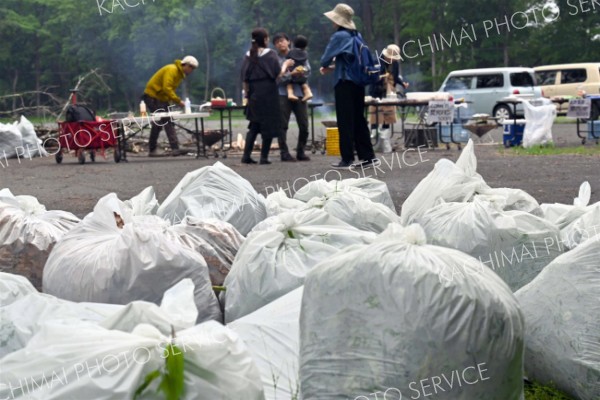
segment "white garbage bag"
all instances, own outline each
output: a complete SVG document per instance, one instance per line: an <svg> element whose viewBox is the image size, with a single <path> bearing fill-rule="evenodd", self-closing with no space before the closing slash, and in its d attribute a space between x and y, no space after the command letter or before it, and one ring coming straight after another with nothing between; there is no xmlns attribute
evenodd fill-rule
<svg viewBox="0 0 600 400"><path fill-rule="evenodd" d="M268 195L266 199L266 204L267 216L270 217L280 214L287 211L301 210L307 207L305 202L288 197L282 189L279 190Z"/></svg>
<svg viewBox="0 0 600 400"><path fill-rule="evenodd" d="M561 242L569 249L573 249L590 238L600 233L600 202L598 202L593 205L587 207L581 216L574 220L560 231Z"/></svg>
<svg viewBox="0 0 600 400"><path fill-rule="evenodd" d="M244 237L258 223L266 218L265 198L256 192L250 183L224 164L218 162L211 166L204 167L186 174L160 206L156 214L170 221L175 224L181 221L187 216L202 218L214 218L231 223Z"/></svg>
<svg viewBox="0 0 600 400"><path fill-rule="evenodd" d="M131 332L106 329L90 323L81 323L74 329L59 322L46 324L29 342L25 348L10 354L0 360L3 367L0 371L0 398L48 400L79 399L107 400L112 399L132 399L135 393L150 372L164 368L166 355L183 357L184 389L183 400L209 399L253 400L264 399L260 375L243 342L234 332L214 321L210 321L178 332L174 339L164 335L154 327L146 324L140 324ZM157 390L160 379L155 379L143 393L140 399L153 399L164 398Z"/></svg>
<svg viewBox="0 0 600 400"><path fill-rule="evenodd" d="M42 289L42 277L44 265L55 243L67 232L79 223L79 218L69 212L61 211L49 211L32 196L23 195L15 196L7 189L2 189L0 193L0 272L16 273L27 277L37 289Z"/></svg>
<svg viewBox="0 0 600 400"><path fill-rule="evenodd" d="M552 127L556 114L556 107L549 99L541 99L544 104L540 106L534 106L527 101L522 102L526 122L523 135L523 147L528 148L537 145L541 145L553 142L552 135Z"/></svg>
<svg viewBox="0 0 600 400"><path fill-rule="evenodd" d="M171 230L179 235L180 240L189 247L193 249L203 257L207 265L211 282L215 286L221 286L230 270L236 255L245 238L236 230L234 226L226 222L215 219L201 219L193 217L186 217L181 223L172 227Z"/></svg>
<svg viewBox="0 0 600 400"><path fill-rule="evenodd" d="M299 322L303 288L300 287L266 305L250 314L236 320L227 325L232 330L244 341L252 358L260 371L266 400L275 400L299 398L300 381L299 374Z"/></svg>
<svg viewBox="0 0 600 400"><path fill-rule="evenodd" d="M515 293L524 315L526 324L525 348L525 372L528 377L544 384L551 384L576 399L593 400L600 398L600 259L600 235L596 235L570 251L557 258L542 271L538 277Z"/></svg>
<svg viewBox="0 0 600 400"><path fill-rule="evenodd" d="M2 156L0 160L4 159L13 158L17 157L17 148L22 146L22 135L16 124L6 124L0 123L0 152ZM0 164L0 167L7 167L3 164Z"/></svg>
<svg viewBox="0 0 600 400"><path fill-rule="evenodd" d="M374 202L368 198L346 190L345 192L329 194L319 198L314 198L308 201L305 205L323 210L331 215L358 229L378 233L384 231L391 222L400 222L400 217L383 204Z"/></svg>
<svg viewBox="0 0 600 400"><path fill-rule="evenodd" d="M374 147L374 151L378 152L387 153L391 153L393 149L391 143L391 129L383 129L379 131L379 139Z"/></svg>
<svg viewBox="0 0 600 400"><path fill-rule="evenodd" d="M124 200L124 204L131 208L133 215L156 215L157 211L159 207L159 203L156 197L154 189L151 185L142 191L137 195L128 200Z"/></svg>
<svg viewBox="0 0 600 400"><path fill-rule="evenodd" d="M514 292L528 283L538 275L542 269L565 250L559 242L560 233L557 227L544 219L522 211L500 211L492 204L476 196L472 202L456 203L442 203L425 213L418 221L426 233L429 243L459 250L476 258L500 276ZM448 270L445 275L451 277L453 272Z"/></svg>
<svg viewBox="0 0 600 400"><path fill-rule="evenodd" d="M351 179L325 181L323 179L310 182L298 190L294 195L294 199L300 200L306 202L315 197L320 197L346 191L350 191L368 198L375 202L383 204L396 213L395 207L386 183L372 178L350 178Z"/></svg>
<svg viewBox="0 0 600 400"><path fill-rule="evenodd" d="M97 303L78 303L60 299L53 296L41 293L32 293L19 299L11 304L0 308L0 319L3 323L0 329L0 358L26 346L29 341L41 328L45 324L59 321L74 327L83 322L90 322L109 329L131 332L139 323L149 323L166 335L171 334L172 327L177 331L193 327L197 318L197 309L194 303L194 286L190 279L185 279L166 291L162 301L160 307L152 303L137 301L125 305L120 305Z"/></svg>
<svg viewBox="0 0 600 400"><path fill-rule="evenodd" d="M522 399L524 323L517 301L506 284L495 274L473 258L459 251L425 244L426 238L421 228L415 225L405 228L393 223L372 245L356 247L323 261L309 272L305 281L300 320L300 368L302 398L320 400L372 398L374 392L389 399L423 398L437 392L440 398L459 400L487 399L492 400ZM440 279L440 275L446 267L459 271L453 280Z"/></svg>
<svg viewBox="0 0 600 400"><path fill-rule="evenodd" d="M551 204L547 203L540 206L546 219L557 224L562 229L585 213L590 201L591 195L591 185L586 181L580 185L578 197L574 198L573 204L571 205L556 203Z"/></svg>
<svg viewBox="0 0 600 400"><path fill-rule="evenodd" d="M0 272L0 308L11 304L21 298L33 293L38 293L29 280L23 276L4 272Z"/></svg>
<svg viewBox="0 0 600 400"><path fill-rule="evenodd" d="M170 229L170 223L156 216L147 215L137 216L132 215L132 210L111 193L100 200L94 208L94 212L68 233L56 244L45 265L43 287L45 292L67 300L122 304L137 300L144 300L158 304L166 290L185 278L190 278L195 286L195 300L199 311L198 322L212 319L221 320L221 312L212 288L207 265L201 255L183 243L178 232Z"/></svg>
<svg viewBox="0 0 600 400"><path fill-rule="evenodd" d="M38 156L47 156L47 152L42 148L42 141L38 138L34 128L30 121L22 115L17 123L7 124L0 123L0 159L17 158L20 160L29 159Z"/></svg>
<svg viewBox="0 0 600 400"><path fill-rule="evenodd" d="M480 193L490 188L476 171L477 161L474 152L474 145L471 138L456 163L446 159L442 159L435 163L434 168L414 189L402 205L401 218L402 223L406 225L417 220L423 214L441 201L450 202L462 202L469 201L475 194Z"/></svg>
<svg viewBox="0 0 600 400"><path fill-rule="evenodd" d="M477 195L480 199L484 199L496 205L499 210L508 211L518 210L530 213L534 215L542 217L543 213L537 200L526 192L520 189L508 188L487 188Z"/></svg>
<svg viewBox="0 0 600 400"><path fill-rule="evenodd" d="M347 247L356 244L370 243L375 238L375 234L359 230L341 221L318 209L309 209L299 212L288 212L268 219L257 225L240 248L224 284L226 291L221 294L220 298L225 304L224 310L226 324L258 309L285 294L302 285L306 274L314 265Z"/></svg>
<svg viewBox="0 0 600 400"><path fill-rule="evenodd" d="M18 128L21 134L22 144L24 151L25 156L21 156L21 158L25 157L30 158L38 156L47 156L48 154L42 146L43 143L41 139L38 138L33 125L25 116L21 116L17 125Z"/></svg>

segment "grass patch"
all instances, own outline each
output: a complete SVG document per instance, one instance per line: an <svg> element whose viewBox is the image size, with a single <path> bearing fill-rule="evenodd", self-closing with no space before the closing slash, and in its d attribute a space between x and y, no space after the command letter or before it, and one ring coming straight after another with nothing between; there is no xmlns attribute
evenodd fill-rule
<svg viewBox="0 0 600 400"><path fill-rule="evenodd" d="M552 386L543 386L536 382L525 382L525 400L575 400L556 389Z"/></svg>
<svg viewBox="0 0 600 400"><path fill-rule="evenodd" d="M507 148L501 147L499 149L500 154L512 156L525 156L564 155L566 154L592 156L600 156L600 146L594 145L588 146L558 147L553 144L549 144L545 145L536 145L529 148L524 148L520 146Z"/></svg>

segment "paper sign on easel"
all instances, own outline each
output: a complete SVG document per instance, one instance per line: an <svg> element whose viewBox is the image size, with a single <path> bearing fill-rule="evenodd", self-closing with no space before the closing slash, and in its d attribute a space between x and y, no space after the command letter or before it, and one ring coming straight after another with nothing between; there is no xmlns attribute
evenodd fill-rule
<svg viewBox="0 0 600 400"><path fill-rule="evenodd" d="M453 103L449 101L439 100L430 100L428 106L428 117L427 119L428 123L439 123L452 124L454 117L454 107Z"/></svg>
<svg viewBox="0 0 600 400"><path fill-rule="evenodd" d="M585 119L590 118L591 108L591 99L573 99L569 101L569 106L567 114L567 117L574 118L578 118Z"/></svg>

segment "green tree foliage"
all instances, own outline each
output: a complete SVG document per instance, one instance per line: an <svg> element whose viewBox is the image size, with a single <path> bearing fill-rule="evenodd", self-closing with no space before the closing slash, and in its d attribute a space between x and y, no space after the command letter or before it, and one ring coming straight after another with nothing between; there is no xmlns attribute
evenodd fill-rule
<svg viewBox="0 0 600 400"><path fill-rule="evenodd" d="M300 34L307 36L313 72L311 84L319 98L332 99L332 77L318 75L319 59L334 28L322 14L336 6L334 1L310 0L284 3L272 0L92 0L83 2L74 0L3 0L0 7L0 95L45 89L65 99L80 75L97 68L106 76L110 91L100 87L87 87L81 99L101 110L135 110L147 81L158 68L191 53L200 61L200 67L186 81L181 89L196 105L209 99L212 88L222 87L228 96L239 101L240 87L239 68L244 54L250 46L250 31L257 26L264 26L272 34L283 30L291 37ZM502 66L532 66L554 63L600 61L600 8L597 1L559 0L473 0L466 2L443 0L345 0L355 11L355 22L374 51L379 54L387 44L397 43L403 51L402 72L413 90L436 90L447 73L453 69ZM11 107L5 101L0 107Z"/></svg>

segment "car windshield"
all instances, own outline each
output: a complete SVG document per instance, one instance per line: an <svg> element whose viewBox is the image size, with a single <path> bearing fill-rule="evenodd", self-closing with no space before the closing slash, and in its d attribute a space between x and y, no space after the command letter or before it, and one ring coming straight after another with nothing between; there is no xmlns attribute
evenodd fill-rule
<svg viewBox="0 0 600 400"><path fill-rule="evenodd" d="M533 78L532 74L531 74L527 72L520 72L516 73L512 73L510 74L510 78L511 86L534 86L535 82L534 78Z"/></svg>
<svg viewBox="0 0 600 400"><path fill-rule="evenodd" d="M453 76L449 77L443 90L462 90L469 89L471 85L472 76Z"/></svg>

